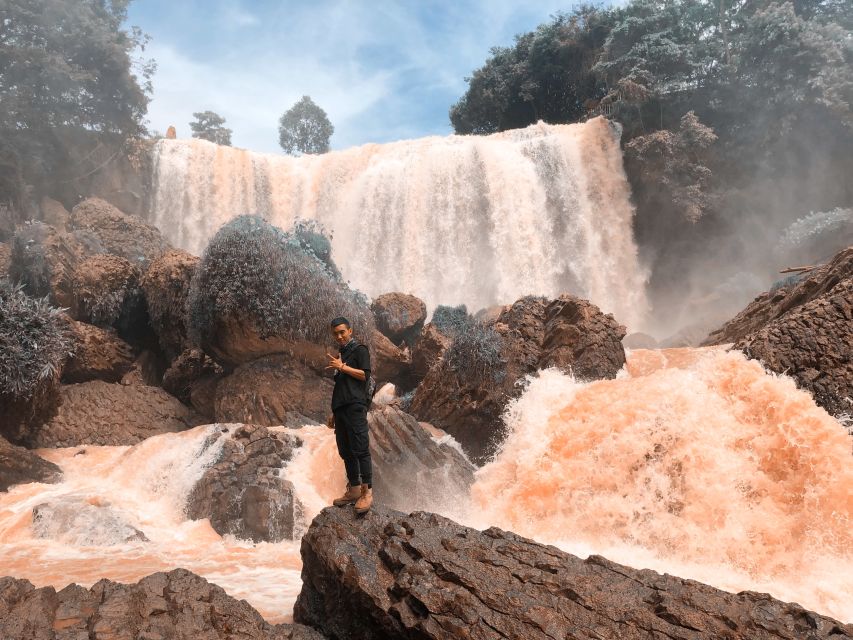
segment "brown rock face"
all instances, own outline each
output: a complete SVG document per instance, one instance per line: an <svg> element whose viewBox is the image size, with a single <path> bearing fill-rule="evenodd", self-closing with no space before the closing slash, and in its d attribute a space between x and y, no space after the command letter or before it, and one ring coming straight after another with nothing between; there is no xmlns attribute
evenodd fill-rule
<svg viewBox="0 0 853 640"><path fill-rule="evenodd" d="M349 509L327 508L316 518L302 541L303 587L294 610L294 620L313 626L333 638L386 639L471 639L516 638L550 640L557 638L589 638L634 640L657 639L757 640L853 638L853 627L752 591L732 594L693 581L619 565L596 555L585 560L496 528L479 532L433 514L418 512L407 515L375 507L368 515L357 519Z"/></svg>
<svg viewBox="0 0 853 640"><path fill-rule="evenodd" d="M34 448L43 447L70 447L84 444L105 445L132 445L150 436L163 433L181 431L198 424L198 420L189 409L168 393L156 387L114 384L97 380L88 382L63 386L61 390L61 403L57 416L28 435L26 445Z"/></svg>
<svg viewBox="0 0 853 640"><path fill-rule="evenodd" d="M527 297L506 308L493 325L485 325L478 343L461 346L460 337L456 337L440 362L431 368L417 389L411 405L411 412L420 420L431 423L453 435L477 464L482 463L492 454L502 437L502 414L509 400L518 396L522 390L516 381L544 367L557 367L572 372L580 379L613 378L626 361L621 341L626 331L609 314L605 315L593 304L572 296L563 296L550 302L542 298ZM476 350L499 350L497 360L478 364Z"/></svg>
<svg viewBox="0 0 853 640"><path fill-rule="evenodd" d="M389 381L399 388L406 389L414 386L411 382L411 360L408 350L402 350L381 333L375 330L370 348L371 364L373 368L372 373L379 386Z"/></svg>
<svg viewBox="0 0 853 640"><path fill-rule="evenodd" d="M224 425L214 437L225 438L218 461L208 469L190 493L186 509L189 519L209 518L212 526L221 535L232 534L241 539L275 542L294 538L294 530L302 515L302 506L295 497L293 485L278 475L281 468L292 457L294 448L301 446L301 440L286 434L276 433L258 425Z"/></svg>
<svg viewBox="0 0 853 640"><path fill-rule="evenodd" d="M71 211L71 224L74 229L87 230L96 235L107 252L126 259L136 266L144 267L170 247L156 228L146 224L139 219L125 214L109 203L99 198L89 198L76 205Z"/></svg>
<svg viewBox="0 0 853 640"><path fill-rule="evenodd" d="M59 202L47 197L43 197L40 202L40 220L62 231L66 230L70 221L70 214L64 206Z"/></svg>
<svg viewBox="0 0 853 640"><path fill-rule="evenodd" d="M394 343L399 346L404 341L411 347L415 342L423 327L426 316L426 306L424 302L412 295L397 292L384 294L375 299L371 305L377 329Z"/></svg>
<svg viewBox="0 0 853 640"><path fill-rule="evenodd" d="M741 350L751 358L758 359L771 371L788 374L797 381L798 386L811 392L816 402L831 414L836 416L853 411L853 277L849 277L825 293L771 321L762 328L737 341L733 347Z"/></svg>
<svg viewBox="0 0 853 640"><path fill-rule="evenodd" d="M155 573L130 586L102 579L88 590L73 583L58 592L52 587L36 588L28 581L7 577L0 578L0 637L19 640L137 640L323 640L323 635L307 627L296 624L269 625L247 602L229 597L223 589L184 569L176 569L167 573Z"/></svg>
<svg viewBox="0 0 853 640"><path fill-rule="evenodd" d="M145 295L151 324L158 338L161 347L168 358L173 359L188 347L185 307L191 279L200 258L181 250L170 249L152 262L141 280L141 285Z"/></svg>
<svg viewBox="0 0 853 640"><path fill-rule="evenodd" d="M8 244L0 242L0 278L7 277L11 263L11 246Z"/></svg>
<svg viewBox="0 0 853 640"><path fill-rule="evenodd" d="M13 485L35 482L51 483L59 481L61 475L61 469L55 464L43 459L34 453L22 447L13 445L0 435L0 491L5 491Z"/></svg>
<svg viewBox="0 0 853 640"><path fill-rule="evenodd" d="M423 328L418 339L412 349L412 375L415 383L419 383L427 374L430 368L442 359L444 353L453 340L437 329L434 324L430 323Z"/></svg>
<svg viewBox="0 0 853 640"><path fill-rule="evenodd" d="M407 510L432 508L436 509L453 504L461 496L466 496L473 481L474 466L457 450L447 444L437 444L418 423L416 419L393 406L383 406L371 410L368 414L371 438L371 455L373 463L373 483L377 499L385 506Z"/></svg>
<svg viewBox="0 0 853 640"><path fill-rule="evenodd" d="M98 380L109 382L119 382L126 373L133 369L135 357L131 346L119 338L113 330L109 330L69 319L69 324L76 339L74 354L67 362L62 372L62 382L70 384Z"/></svg>
<svg viewBox="0 0 853 640"><path fill-rule="evenodd" d="M186 404L190 404L192 400L192 391L194 383L204 378L221 375L223 369L199 349L188 349L175 359L163 375L162 382L163 388ZM209 417L214 417L212 412Z"/></svg>
<svg viewBox="0 0 853 640"><path fill-rule="evenodd" d="M332 382L329 378L320 376L315 370L288 356L273 355L258 359L240 366L232 373L219 381L216 387L215 414L217 422L231 422L254 423L266 426L284 425L289 413L296 412L324 423L330 411Z"/></svg>

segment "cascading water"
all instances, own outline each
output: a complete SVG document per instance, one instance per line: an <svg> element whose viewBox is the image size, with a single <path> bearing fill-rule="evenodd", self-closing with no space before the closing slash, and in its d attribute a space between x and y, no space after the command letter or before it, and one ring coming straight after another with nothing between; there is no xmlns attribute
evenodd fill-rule
<svg viewBox="0 0 853 640"><path fill-rule="evenodd" d="M466 303L472 311L496 304L508 304L529 293L551 297L570 292L591 300L629 326L638 326L646 309L643 271L639 265L632 233L632 213L617 132L609 122L599 117L581 125L538 125L484 137L466 136L433 137L380 145L369 145L322 155L294 158L254 153L197 140L160 140L155 147L151 219L174 244L198 255L221 224L239 214L256 213L286 230L298 218L319 220L332 234L333 258L354 287L372 296L391 291L402 291L419 296L429 305Z"/></svg>

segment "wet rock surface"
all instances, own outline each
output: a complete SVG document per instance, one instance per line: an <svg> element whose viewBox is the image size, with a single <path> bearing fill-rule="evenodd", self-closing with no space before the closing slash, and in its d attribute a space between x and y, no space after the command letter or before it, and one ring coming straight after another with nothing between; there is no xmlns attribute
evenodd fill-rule
<svg viewBox="0 0 853 640"><path fill-rule="evenodd" d="M198 381L210 377L216 377L222 374L222 369L210 358L199 349L188 349L181 353L171 364L164 374L162 380L162 388L186 404L191 404L193 387ZM214 416L211 405L211 410L209 414L202 412L210 417Z"/></svg>
<svg viewBox="0 0 853 640"><path fill-rule="evenodd" d="M35 588L29 581L7 577L0 578L0 637L18 640L276 640L323 640L324 636L313 629L297 624L270 625L245 601L230 597L223 589L184 569L176 569L167 573L154 573L133 584L122 584L102 579L89 589L72 584L57 592L53 587Z"/></svg>
<svg viewBox="0 0 853 640"><path fill-rule="evenodd" d="M685 639L840 639L853 637L853 627L755 592L728 593L693 581L619 565L596 555L584 560L495 527L479 532L432 513L416 512L408 515L376 507L367 515L358 519L350 509L327 508L316 518L302 541L303 587L295 607L294 620L318 628L331 638L389 639L462 638L490 640L494 638L552 639L556 638Z"/></svg>
<svg viewBox="0 0 853 640"><path fill-rule="evenodd" d="M62 373L62 383L79 383L97 379L107 382L117 382L134 367L135 356L132 347L118 336L114 330L103 328L69 319L69 324L75 337L75 344L73 354L66 363Z"/></svg>
<svg viewBox="0 0 853 640"><path fill-rule="evenodd" d="M57 415L44 425L31 430L24 444L31 447L70 447L84 444L105 445L131 445L153 435L184 430L197 425L199 421L192 411L171 395L159 388L141 385L111 384L98 380L77 384L65 385L60 389L61 402Z"/></svg>
<svg viewBox="0 0 853 640"><path fill-rule="evenodd" d="M53 540L76 546L111 546L131 542L148 542L147 536L131 524L128 517L105 501L82 497L62 496L64 497L37 505L32 509L32 530L34 537Z"/></svg>
<svg viewBox="0 0 853 640"><path fill-rule="evenodd" d="M285 539L293 539L295 530L302 516L302 506L295 497L293 484L279 476L280 469L292 458L294 449L302 445L300 440L288 434L277 433L257 425L235 425L221 425L211 438L225 438L217 462L210 467L191 491L187 501L186 512L190 519L209 518L211 525L220 535L231 534L239 538L255 541L278 542Z"/></svg>
<svg viewBox="0 0 853 640"><path fill-rule="evenodd" d="M5 491L14 485L34 482L51 483L58 482L61 477L61 470L57 465L42 458L36 454L22 447L11 444L0 435L0 491Z"/></svg>
<svg viewBox="0 0 853 640"><path fill-rule="evenodd" d="M186 302L192 277L198 264L199 258L181 250L170 249L152 262L142 278L141 285L145 295L151 325L157 336L161 348L169 359L173 359L188 347L186 320Z"/></svg>
<svg viewBox="0 0 853 640"><path fill-rule="evenodd" d="M416 341L424 325L427 313L425 302L410 294L395 292L381 295L372 302L371 307L378 330L398 346L404 342L411 347Z"/></svg>
<svg viewBox="0 0 853 640"><path fill-rule="evenodd" d="M458 496L467 495L474 478L474 466L459 451L448 444L436 442L414 418L393 405L373 408L368 414L370 433L371 456L373 463L373 483L377 500L388 507L400 509L436 509L446 506L442 501L456 501Z"/></svg>
<svg viewBox="0 0 853 640"><path fill-rule="evenodd" d="M502 414L508 402L524 390L517 382L525 376L545 367L558 367L584 380L613 378L626 361L621 341L626 331L611 315L602 313L594 304L572 296L563 296L552 301L541 298L527 297L504 309L493 324L482 326L495 332L481 341L485 348L499 348L498 362L489 363L478 372L455 370L448 357L454 349L454 343L446 350L441 361L431 368L415 392L410 410L417 418L445 430L457 439L471 459L478 463L484 462L494 450L502 436Z"/></svg>
<svg viewBox="0 0 853 640"><path fill-rule="evenodd" d="M139 283L141 273L139 269L126 259L112 255L96 255L81 261L75 268L72 287L73 293L72 314L75 319L94 325L116 328L122 336L134 336L147 331L148 318L144 298Z"/></svg>

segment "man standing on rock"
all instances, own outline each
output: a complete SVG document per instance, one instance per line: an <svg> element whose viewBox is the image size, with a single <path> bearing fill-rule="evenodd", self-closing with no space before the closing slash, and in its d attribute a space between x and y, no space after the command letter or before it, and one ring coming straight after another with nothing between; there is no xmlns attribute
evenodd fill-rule
<svg viewBox="0 0 853 640"><path fill-rule="evenodd" d="M348 481L345 494L332 502L336 507L355 503L355 511L360 514L366 513L372 505L372 469L369 448L369 434L367 418L368 400L367 386L370 373L370 356L368 348L354 340L350 322L345 317L337 317L331 321L332 334L340 349L340 355L335 357L327 353L330 359L327 369L334 369L335 384L332 396L332 412L327 425L335 430L338 452L344 462Z"/></svg>

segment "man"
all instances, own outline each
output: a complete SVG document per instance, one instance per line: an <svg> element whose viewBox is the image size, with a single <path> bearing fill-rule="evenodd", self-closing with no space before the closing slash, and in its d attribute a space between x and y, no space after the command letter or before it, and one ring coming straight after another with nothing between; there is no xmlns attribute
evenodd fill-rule
<svg viewBox="0 0 853 640"><path fill-rule="evenodd" d="M330 361L326 368L335 370L334 376L335 384L332 396L332 414L329 418L328 426L335 429L338 452L344 462L348 481L345 494L332 503L338 507L354 503L356 513L365 514L372 506L372 469L369 448L369 435L367 419L367 383L370 373L370 357L368 348L354 340L350 322L345 317L337 317L331 321L331 332L340 349L340 355L335 357L327 353Z"/></svg>

